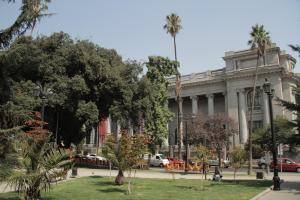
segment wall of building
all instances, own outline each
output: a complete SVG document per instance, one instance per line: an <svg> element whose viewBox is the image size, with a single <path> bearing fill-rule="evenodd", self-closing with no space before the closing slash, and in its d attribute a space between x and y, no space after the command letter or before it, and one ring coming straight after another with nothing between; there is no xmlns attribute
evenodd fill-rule
<svg viewBox="0 0 300 200"><path fill-rule="evenodd" d="M188 75L184 75L182 81L183 113L186 114L193 112L192 96L197 96L197 114L201 114L205 116L218 113L224 113L234 120L237 124L239 129L239 134L232 143L239 144L245 144L248 138L250 114L248 104L247 94L253 87L253 81L257 64L257 55L255 50L245 50L241 51L236 51L226 52L223 58L225 62L225 67L218 70L196 73ZM264 64L263 59L259 59L258 74L256 86L261 95L260 100L260 108L253 111L253 119L255 126L267 126L269 123L269 114L267 96L261 88L267 79L270 83L276 97L292 102L296 101L293 93L293 89L300 80L293 72L294 66L297 61L274 44L271 48L267 49L266 59ZM285 110L273 100L273 117L280 116L284 116L291 120L296 116ZM169 96L174 99L174 89L175 79L170 79ZM177 117L170 124L173 128L177 126ZM175 111L176 104L169 104L170 111Z"/></svg>

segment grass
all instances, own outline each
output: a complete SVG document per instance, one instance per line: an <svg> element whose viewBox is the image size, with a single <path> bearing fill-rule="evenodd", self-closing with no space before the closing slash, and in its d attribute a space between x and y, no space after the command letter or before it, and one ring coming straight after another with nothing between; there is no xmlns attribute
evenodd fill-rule
<svg viewBox="0 0 300 200"><path fill-rule="evenodd" d="M128 195L127 192L127 184L120 186L116 186L106 177L94 176L90 177L79 178L55 185L54 185L52 191L42 194L44 200L77 200L82 199L94 200L98 199L105 200L117 200L121 199L128 200L164 200L168 199L173 200L179 200L183 199L194 200L204 200L208 199L221 200L248 200L271 185L271 181L256 180L250 181L223 181L219 183L209 181L193 180L181 179L173 181L174 180L158 179L133 179L132 184L132 194ZM18 193L0 193L0 200L19 200Z"/></svg>

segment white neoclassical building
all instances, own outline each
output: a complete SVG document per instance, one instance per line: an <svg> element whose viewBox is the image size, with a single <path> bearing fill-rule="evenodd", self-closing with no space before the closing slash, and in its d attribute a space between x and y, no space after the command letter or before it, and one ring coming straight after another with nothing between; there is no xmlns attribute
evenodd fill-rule
<svg viewBox="0 0 300 200"><path fill-rule="evenodd" d="M253 86L253 80L257 63L257 58L256 51L252 50L243 50L241 51L232 51L226 52L223 58L225 62L225 67L220 69L186 75L181 76L181 83L182 87L180 103L183 111L183 115L200 114L204 116L210 116L219 113L223 113L231 118L237 123L239 130L238 136L234 137L233 144L244 144L247 142L249 131L248 125L249 121L249 113L251 102L250 93ZM292 56L279 49L274 43L271 48L267 49L265 66L261 60L258 69L257 91L255 99L255 106L253 116L254 128L258 127L262 127L269 124L269 114L267 96L262 89L266 77L275 91L275 96L288 101L295 102L295 98L294 89L299 82L300 78L293 72L296 61ZM173 145L175 141L175 132L177 125L177 102L175 98L175 78L170 78L169 97L168 106L171 111L175 113L173 121L169 123L169 144ZM295 119L294 115L280 106L273 101L273 111L274 117L279 116L285 116L289 119Z"/></svg>

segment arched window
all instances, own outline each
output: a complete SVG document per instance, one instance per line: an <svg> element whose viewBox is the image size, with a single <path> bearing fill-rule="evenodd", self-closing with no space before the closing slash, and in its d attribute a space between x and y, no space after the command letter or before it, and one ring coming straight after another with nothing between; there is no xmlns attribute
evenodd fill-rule
<svg viewBox="0 0 300 200"><path fill-rule="evenodd" d="M260 89L256 89L256 92L254 102L254 110L259 110L261 109L262 99L262 91ZM251 104L252 100L252 90L248 92L247 95L247 102L248 110L251 110L252 102Z"/></svg>

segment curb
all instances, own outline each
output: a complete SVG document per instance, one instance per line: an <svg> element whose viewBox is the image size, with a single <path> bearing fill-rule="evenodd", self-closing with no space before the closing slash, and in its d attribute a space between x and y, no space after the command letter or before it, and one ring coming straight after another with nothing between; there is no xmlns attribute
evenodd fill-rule
<svg viewBox="0 0 300 200"><path fill-rule="evenodd" d="M255 196L249 200L259 200L259 198L263 196L271 191L272 191L271 188L272 187L268 188Z"/></svg>

